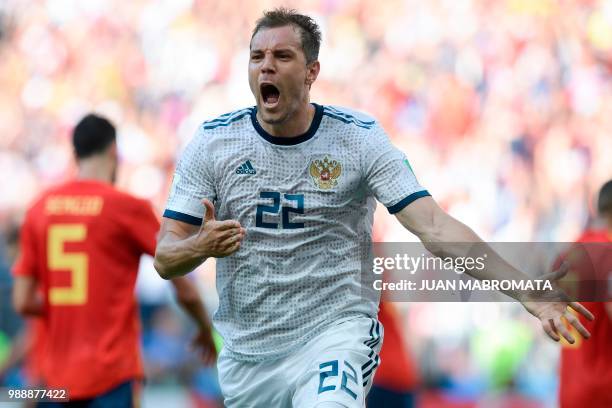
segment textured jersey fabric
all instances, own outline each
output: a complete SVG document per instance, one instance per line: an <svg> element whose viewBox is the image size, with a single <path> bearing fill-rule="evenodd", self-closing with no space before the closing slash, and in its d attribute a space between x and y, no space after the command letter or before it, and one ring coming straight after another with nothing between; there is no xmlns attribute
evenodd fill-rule
<svg viewBox="0 0 612 408"><path fill-rule="evenodd" d="M352 319L329 325L295 353L274 361L246 362L227 357L226 350L222 350L217 363L220 384L224 397L223 406L227 408L246 408L263 407L286 408L310 408L333 402L333 406L352 408L365 406L365 398L371 387L372 381L380 362L379 354L384 334L383 326L376 320L363 316L359 316Z"/></svg>
<svg viewBox="0 0 612 408"><path fill-rule="evenodd" d="M342 108L314 105L316 111L311 126L305 134L291 138L272 137L257 122L255 107L238 110L202 124L179 159L164 216L197 225L201 224L205 212L200 200L207 197L214 203L217 220L235 219L248 231L239 252L217 261L217 286L220 302L213 321L225 340L225 345L234 358L251 361L282 357L306 342L331 322L359 314L376 318L379 296L364 289L360 250L361 243L370 242L375 199L381 202L394 214L416 199L429 194L419 185L405 156L390 143L383 129L370 117Z"/></svg>

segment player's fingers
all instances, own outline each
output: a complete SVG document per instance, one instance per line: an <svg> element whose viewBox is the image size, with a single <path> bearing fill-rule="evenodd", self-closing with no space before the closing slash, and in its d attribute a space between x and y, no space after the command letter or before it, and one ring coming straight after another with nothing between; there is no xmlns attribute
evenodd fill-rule
<svg viewBox="0 0 612 408"><path fill-rule="evenodd" d="M574 344L575 340L574 338L560 317L556 318L555 318L553 322L555 326L557 332L561 334L570 344Z"/></svg>
<svg viewBox="0 0 612 408"><path fill-rule="evenodd" d="M241 245L241 241L238 241L232 245L229 249L228 251L228 255L230 255L234 253L239 250Z"/></svg>
<svg viewBox="0 0 612 408"><path fill-rule="evenodd" d="M539 279L551 281L556 281L564 277L569 269L568 264L567 262L563 262L559 268L555 271L550 272L545 274L540 278Z"/></svg>
<svg viewBox="0 0 612 408"><path fill-rule="evenodd" d="M208 365L212 365L214 362L216 357L211 355L210 347L207 346L207 344L203 343L201 339L197 339L193 341L192 350L196 352L203 364Z"/></svg>
<svg viewBox="0 0 612 408"><path fill-rule="evenodd" d="M241 227L240 223L238 221L234 220L223 220L225 221L220 221L215 225L215 229L220 230L236 229L240 229Z"/></svg>
<svg viewBox="0 0 612 408"><path fill-rule="evenodd" d="M554 340L554 341L558 341L561 339L560 338L556 332L553 324L552 319L547 321L542 321L542 325L544 330L550 338Z"/></svg>
<svg viewBox="0 0 612 408"><path fill-rule="evenodd" d="M557 270L547 274L543 275L542 278L544 280L556 281L562 278L566 275L569 270L569 263L565 261L564 261Z"/></svg>
<svg viewBox="0 0 612 408"><path fill-rule="evenodd" d="M239 241L238 241L228 246L224 246L220 245L218 254L214 256L216 257L220 257L220 258L229 256L239 250L241 243L240 239Z"/></svg>
<svg viewBox="0 0 612 408"><path fill-rule="evenodd" d="M580 333L583 338L589 338L590 334L587 329L583 326L579 319L573 314L570 312L566 312L564 316L571 325Z"/></svg>
<svg viewBox="0 0 612 408"><path fill-rule="evenodd" d="M231 228L233 229L228 229L216 232L217 239L222 243L227 240L234 237L238 236L242 236L242 235L239 228Z"/></svg>
<svg viewBox="0 0 612 408"><path fill-rule="evenodd" d="M220 246L226 250L232 247L236 242L240 242L243 238L243 235L238 232L238 233L231 234L227 235L227 233L220 243Z"/></svg>
<svg viewBox="0 0 612 408"><path fill-rule="evenodd" d="M214 346L211 346L208 341L204 341L200 343L199 356L203 364L207 365L211 365L214 363L216 358Z"/></svg>
<svg viewBox="0 0 612 408"><path fill-rule="evenodd" d="M206 361L207 365L214 365L215 362L217 357L216 354L215 350L214 349L212 350L208 350L206 356Z"/></svg>
<svg viewBox="0 0 612 408"><path fill-rule="evenodd" d="M592 321L595 317L594 316L588 309L578 302L571 302L570 301L569 306L576 311L587 318L587 319Z"/></svg>
<svg viewBox="0 0 612 408"><path fill-rule="evenodd" d="M214 221L215 219L215 212L214 207L211 201L205 198L201 200L201 201L205 208L205 212L204 221L202 225L209 221Z"/></svg>

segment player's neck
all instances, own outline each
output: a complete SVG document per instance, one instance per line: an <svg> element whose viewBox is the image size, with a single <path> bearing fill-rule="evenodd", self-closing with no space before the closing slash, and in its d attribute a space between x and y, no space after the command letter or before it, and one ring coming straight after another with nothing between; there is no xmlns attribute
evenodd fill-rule
<svg viewBox="0 0 612 408"><path fill-rule="evenodd" d="M308 102L304 108L299 110L288 120L283 123L277 124L271 124L264 122L259 116L259 112L257 118L262 128L271 135L277 137L297 137L307 132L310 127L315 115L315 107Z"/></svg>
<svg viewBox="0 0 612 408"><path fill-rule="evenodd" d="M78 164L78 172L76 178L79 180L93 180L100 181L112 184L114 180L114 166L109 160L103 157L92 157L86 159L80 160Z"/></svg>

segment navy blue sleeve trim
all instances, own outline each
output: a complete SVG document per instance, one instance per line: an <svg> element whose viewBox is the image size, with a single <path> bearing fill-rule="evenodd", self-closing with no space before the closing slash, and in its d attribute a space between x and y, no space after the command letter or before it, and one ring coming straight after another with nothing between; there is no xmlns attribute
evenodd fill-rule
<svg viewBox="0 0 612 408"><path fill-rule="evenodd" d="M431 194L426 190L413 193L403 199L397 203L387 208L390 214L394 214L399 212L414 201L422 197L431 196Z"/></svg>
<svg viewBox="0 0 612 408"><path fill-rule="evenodd" d="M174 211L166 209L163 214L163 217L169 218L188 223L193 225L200 226L202 223L202 218L200 218L189 215Z"/></svg>

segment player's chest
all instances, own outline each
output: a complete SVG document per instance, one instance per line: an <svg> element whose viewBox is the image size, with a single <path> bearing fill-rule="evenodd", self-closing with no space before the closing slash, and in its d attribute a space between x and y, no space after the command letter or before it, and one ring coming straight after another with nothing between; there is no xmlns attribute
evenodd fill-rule
<svg viewBox="0 0 612 408"><path fill-rule="evenodd" d="M320 146L281 148L255 144L251 146L242 148L216 168L217 178L216 188L218 198L235 210L259 201L263 198L280 196L299 201L304 200L310 201L312 205L339 205L354 197L360 188L362 176L358 157L350 151L328 145Z"/></svg>

